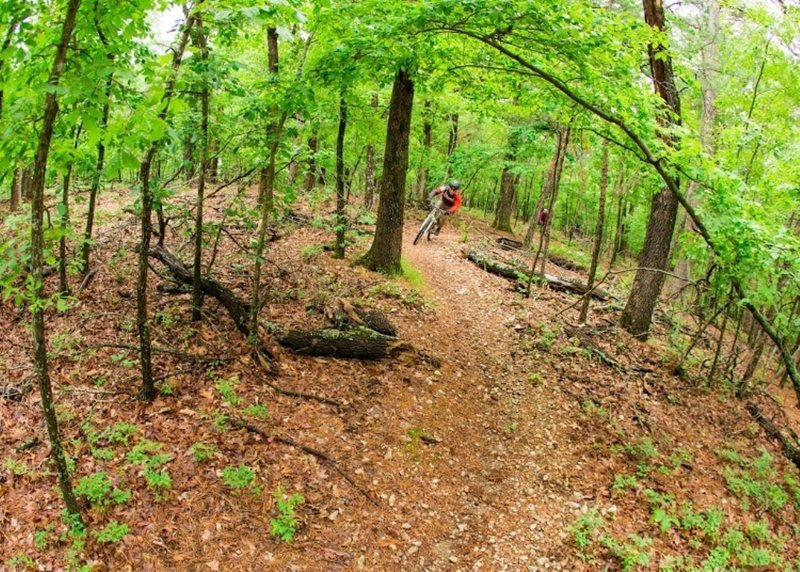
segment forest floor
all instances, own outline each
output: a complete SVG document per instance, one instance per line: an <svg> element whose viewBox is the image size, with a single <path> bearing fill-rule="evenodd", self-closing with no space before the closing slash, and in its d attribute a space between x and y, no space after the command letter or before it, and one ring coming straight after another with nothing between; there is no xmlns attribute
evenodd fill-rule
<svg viewBox="0 0 800 572"><path fill-rule="evenodd" d="M276 346L279 372L273 379L252 362L247 344L220 305L207 297L202 322L189 322L190 294L169 292L168 270L153 260L151 306L161 395L150 405L131 398L138 387L134 288L138 224L121 197L108 192L101 205L95 275L66 312L48 314L51 367L62 433L86 507L87 537L70 536L63 522L35 387L20 400L0 399L0 569L172 570L668 570L798 569L800 477L727 389L678 378L671 373L670 330L662 323L649 343L638 342L614 326L620 305L594 302L589 328L578 339L562 332L577 310L558 313L578 297L535 287L531 300L515 292L509 280L486 273L463 256L466 246L514 259L494 246L494 234L482 220L466 214L430 242L410 245L422 213L409 213L403 245L405 276L391 280L351 264L371 243L368 233L354 233L347 260L335 260L321 247L333 238L327 202L311 201L279 226L268 256L269 298L261 319L285 328L324 326L326 310L339 300L386 312L412 350L378 362L295 355ZM6 303L1 308L0 386L24 387L32 378L27 313ZM249 244L251 229L230 224L220 238L213 275L244 298L250 285L250 261L239 245ZM176 208L167 246L188 263L191 194ZM295 492L302 495L294 538L286 543L272 534L279 503ZM209 202L208 219L220 222L225 210L246 204L218 195ZM264 382L337 400L338 406L281 395ZM280 436L325 453L352 482L348 482L330 463L266 436ZM750 397L776 415L782 410L762 393ZM616 360L616 367L605 364L581 340ZM128 524L128 533L117 541L111 522ZM549 273L577 277L581 275L550 265ZM240 420L260 429L262 434L241 428Z"/></svg>

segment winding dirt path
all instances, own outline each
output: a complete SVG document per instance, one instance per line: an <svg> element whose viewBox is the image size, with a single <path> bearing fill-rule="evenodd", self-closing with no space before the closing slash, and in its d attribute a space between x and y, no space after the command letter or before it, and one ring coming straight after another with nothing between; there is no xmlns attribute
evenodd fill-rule
<svg viewBox="0 0 800 572"><path fill-rule="evenodd" d="M427 420L447 450L433 471L447 474L452 497L448 504L453 529L446 537L430 539L404 559L403 568L434 570L521 570L574 569L579 565L566 556L566 529L589 498L580 488L581 460L574 457L570 436L575 434L575 404L565 403L553 385L556 381L552 364L534 359L521 350L518 330L532 322L530 303L508 290L508 282L481 271L461 256L458 231L451 226L431 242L411 246L416 224L407 223L403 254L424 277L427 287L426 295L436 306L429 333L403 332L418 347L431 347L444 361L436 392L438 399L417 399L420 408L416 417Z"/></svg>

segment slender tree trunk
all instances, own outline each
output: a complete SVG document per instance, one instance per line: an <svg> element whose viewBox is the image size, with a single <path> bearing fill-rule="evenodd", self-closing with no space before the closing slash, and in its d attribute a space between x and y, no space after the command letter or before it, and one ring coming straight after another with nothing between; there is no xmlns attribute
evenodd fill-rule
<svg viewBox="0 0 800 572"><path fill-rule="evenodd" d="M366 153L365 191L364 198L364 207L368 210L372 209L377 182L376 178L375 147L371 139L367 146ZM378 94L373 92L371 100L372 114L376 115L378 106Z"/></svg>
<svg viewBox="0 0 800 572"><path fill-rule="evenodd" d="M458 143L458 136L459 114L454 112L450 117L450 129L447 152L447 160L445 178L449 178L452 171L452 158Z"/></svg>
<svg viewBox="0 0 800 572"><path fill-rule="evenodd" d="M724 337L728 322L729 314L729 309L730 303L728 303L723 314L723 321L720 329L719 336L715 353L710 370L709 371L707 381L709 385L712 385L715 377L724 342Z"/></svg>
<svg viewBox="0 0 800 572"><path fill-rule="evenodd" d="M665 187L653 197L643 250L639 259L639 268L634 279L630 295L621 319L622 326L631 334L642 339L647 339L653 314L665 277L662 271L668 268L671 241L674 230L678 207L678 196L669 188ZM675 84L671 58L663 45L650 45L648 49L653 82L656 92L665 103L667 108L661 120L664 125L680 124L680 100ZM643 0L645 19L648 25L662 33L665 28L665 20L662 0ZM666 143L671 146L675 143L667 139ZM676 187L679 182L675 179Z"/></svg>
<svg viewBox="0 0 800 572"><path fill-rule="evenodd" d="M345 190L344 157L344 142L347 123L347 107L344 90L340 95L340 105L339 120L336 144L336 194L337 198L336 211L336 236L334 256L336 258L343 259L345 255L345 234L347 223L345 210L346 204Z"/></svg>
<svg viewBox="0 0 800 572"><path fill-rule="evenodd" d="M272 184L275 176L275 172L269 172L269 168L274 170L274 165L271 161L261 170L259 182L259 203L265 200L270 210L271 210L274 198ZM267 33L268 61L268 70L269 74L275 76L278 72L278 37L276 28L268 28ZM270 121L267 126L266 131L267 146L271 146L272 141L275 137L276 127L274 121ZM274 117L277 113L275 109L271 109L269 113Z"/></svg>
<svg viewBox="0 0 800 572"><path fill-rule="evenodd" d="M309 156L308 161L308 169L304 183L304 190L306 194L310 193L313 190L317 180L317 175L316 154L318 150L318 137L316 133L308 139Z"/></svg>
<svg viewBox="0 0 800 572"><path fill-rule="evenodd" d="M416 193L419 203L423 208L427 207L428 199L428 193L427 188L428 182L430 154L432 146L432 126L430 112L430 101L425 101L423 115L423 150L421 163L418 171L416 185Z"/></svg>
<svg viewBox="0 0 800 572"><path fill-rule="evenodd" d="M563 145L553 183L552 193L550 198L549 215L543 229L542 234L544 241L543 247L537 255L541 254L541 268L539 273L541 278L544 279L546 263L549 249L549 245L554 218L554 209L560 188L560 183L563 170L563 166L571 133L571 127L567 126L563 138Z"/></svg>
<svg viewBox="0 0 800 572"><path fill-rule="evenodd" d="M159 141L154 141L149 146L140 165L139 174L141 193L141 231L138 264L137 289L137 323L140 345L140 362L142 381L141 400L152 401L157 394L152 373L152 356L150 326L148 315L147 279L148 275L148 257L152 227L153 194L150 186L151 171ZM173 94L176 78L195 18L193 14L188 16L177 47L173 53L171 69L162 98L163 106L159 116L162 121L166 119Z"/></svg>
<svg viewBox="0 0 800 572"><path fill-rule="evenodd" d="M605 207L608 177L608 165L609 159L608 140L604 140L601 173L599 200L598 213L598 217L595 232L595 238L589 274L587 280L587 291L593 290L601 249L605 218ZM585 323L587 318L590 296L585 296L583 302L579 319L580 323Z"/></svg>
<svg viewBox="0 0 800 572"><path fill-rule="evenodd" d="M259 337L258 318L262 304L260 296L260 285L263 260L266 243L266 234L273 205L273 197L274 181L276 172L275 168L281 133L287 117L287 113L285 109L276 123L270 123L267 128L267 138L269 143L268 164L262 171L259 186L259 199L260 217L256 243L255 259L253 273L253 285L249 321L251 336L251 342L254 348L257 346ZM269 28L267 41L268 47L268 59L269 73L278 74L278 37L276 28Z"/></svg>
<svg viewBox="0 0 800 572"><path fill-rule="evenodd" d="M401 271L400 262L402 247L402 235L404 216L405 183L408 164L409 139L414 92L414 83L406 71L402 69L397 72L394 82L388 120L383 172L380 188L380 198L375 235L371 248L362 259L363 264L370 269L377 270L390 274L396 274Z"/></svg>
<svg viewBox="0 0 800 572"><path fill-rule="evenodd" d="M59 290L62 296L69 296L69 287L67 273L68 260L67 259L67 232L70 226L69 205L69 194L74 164L74 160L70 159L62 181L61 214L59 223L61 231L61 236L59 242L59 261L58 265L59 273ZM82 129L82 125L78 125L73 131L72 135L73 143L73 154L78 147Z"/></svg>
<svg viewBox="0 0 800 572"><path fill-rule="evenodd" d="M561 131L556 131L556 147L544 180L540 194L530 220L528 229L523 243L526 250L530 249L532 245L532 241L538 224L538 216L547 200L548 194L552 186L552 181L558 165L558 161L561 153L561 141L562 143Z"/></svg>
<svg viewBox="0 0 800 572"><path fill-rule="evenodd" d="M31 213L32 217L31 238L31 275L35 289L35 302L32 306L32 322L34 353L34 369L38 384L42 406L51 447L51 454L56 466L61 490L68 512L79 516L79 507L71 485L66 459L60 440L48 368L44 314L43 258L44 244L43 216L44 210L44 192L47 164L54 125L58 110L56 91L67 57L67 49L76 21L80 0L69 0L59 43L48 83L52 88L46 92L44 116L39 137L33 175Z"/></svg>
<svg viewBox="0 0 800 572"><path fill-rule="evenodd" d="M218 141L214 138L209 139L209 151L208 149L209 156L207 160L208 164L207 181L212 182L216 182L219 177L219 156ZM295 174L297 168L295 162Z"/></svg>
<svg viewBox="0 0 800 572"><path fill-rule="evenodd" d="M549 196L548 205L548 215L540 231L540 237L537 251L532 264L525 295L530 296L531 286L532 282L540 256L546 257L547 247L545 243L546 238L552 225L553 217L553 210L558 190L564 158L569 141L571 127L567 127L558 129L557 136L556 152L551 167L552 171L550 176L548 176L549 188L543 195ZM544 275L545 264L542 264L541 274Z"/></svg>
<svg viewBox="0 0 800 572"><path fill-rule="evenodd" d="M197 190L195 220L193 274L192 321L199 321L201 317L201 310L203 297L201 285L202 270L204 197L208 163L208 146L209 100L210 96L207 64L209 56L206 33L203 26L202 15L198 15L196 25L196 42L200 49L202 65L201 121L200 136L200 167Z"/></svg>
<svg viewBox="0 0 800 572"><path fill-rule="evenodd" d="M107 79L106 84L105 96L102 113L100 138L97 145L97 158L89 192L89 196L86 222L82 244L82 269L84 273L88 272L90 268L91 245L97 197L99 191L102 174L104 169L105 157L105 145L104 140L107 129L110 109L110 103L111 91L113 84L113 74L110 73ZM113 61L113 56L109 54L108 59Z"/></svg>
<svg viewBox="0 0 800 572"><path fill-rule="evenodd" d="M20 197L20 184L21 182L20 169L16 168L13 172L11 185L10 208L11 213L19 211Z"/></svg>
<svg viewBox="0 0 800 572"><path fill-rule="evenodd" d="M10 24L3 42L0 48L0 53L4 53L9 47L19 24L18 20L13 20ZM0 117L2 119L4 102L4 90L0 89ZM5 59L0 57L0 73L5 66Z"/></svg>
<svg viewBox="0 0 800 572"><path fill-rule="evenodd" d="M21 188L22 196L24 200L31 202L33 194L33 185L34 165L29 163L22 171Z"/></svg>

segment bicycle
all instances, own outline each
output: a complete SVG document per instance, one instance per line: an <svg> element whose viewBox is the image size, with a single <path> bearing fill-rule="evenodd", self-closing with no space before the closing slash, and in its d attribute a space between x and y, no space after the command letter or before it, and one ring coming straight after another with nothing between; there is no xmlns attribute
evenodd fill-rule
<svg viewBox="0 0 800 572"><path fill-rule="evenodd" d="M438 225L441 218L447 214L447 212L438 206L433 206L431 211L423 222L413 242L413 245L417 245L423 236L427 236L428 240L430 240L430 236L433 231Z"/></svg>

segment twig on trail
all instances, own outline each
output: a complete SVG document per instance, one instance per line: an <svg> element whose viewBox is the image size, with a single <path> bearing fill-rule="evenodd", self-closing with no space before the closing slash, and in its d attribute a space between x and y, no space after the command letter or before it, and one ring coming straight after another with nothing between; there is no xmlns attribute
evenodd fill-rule
<svg viewBox="0 0 800 572"><path fill-rule="evenodd" d="M75 293L75 297L77 298L85 288L86 288L98 271L97 266L89 271L86 275L78 288Z"/></svg>
<svg viewBox="0 0 800 572"><path fill-rule="evenodd" d="M261 436L270 441L274 441L300 450L322 461L327 464L332 468L371 503L376 506L380 506L370 493L359 485L328 455L318 450L303 444L299 443L292 438L279 435L272 435L256 426L239 419L232 419L234 425Z"/></svg>
<svg viewBox="0 0 800 572"><path fill-rule="evenodd" d="M65 388L61 388L60 391L70 393L82 393L96 395L127 395L134 399L136 394L132 392L124 390L106 390L86 388L78 388L69 387Z"/></svg>
<svg viewBox="0 0 800 572"><path fill-rule="evenodd" d="M342 407L342 403L336 400L322 396L289 390L284 389L268 380L269 379L261 379L260 381L278 393L285 396L314 401L338 407ZM254 354L253 359L270 374L272 373L272 363L259 353L257 350Z"/></svg>

